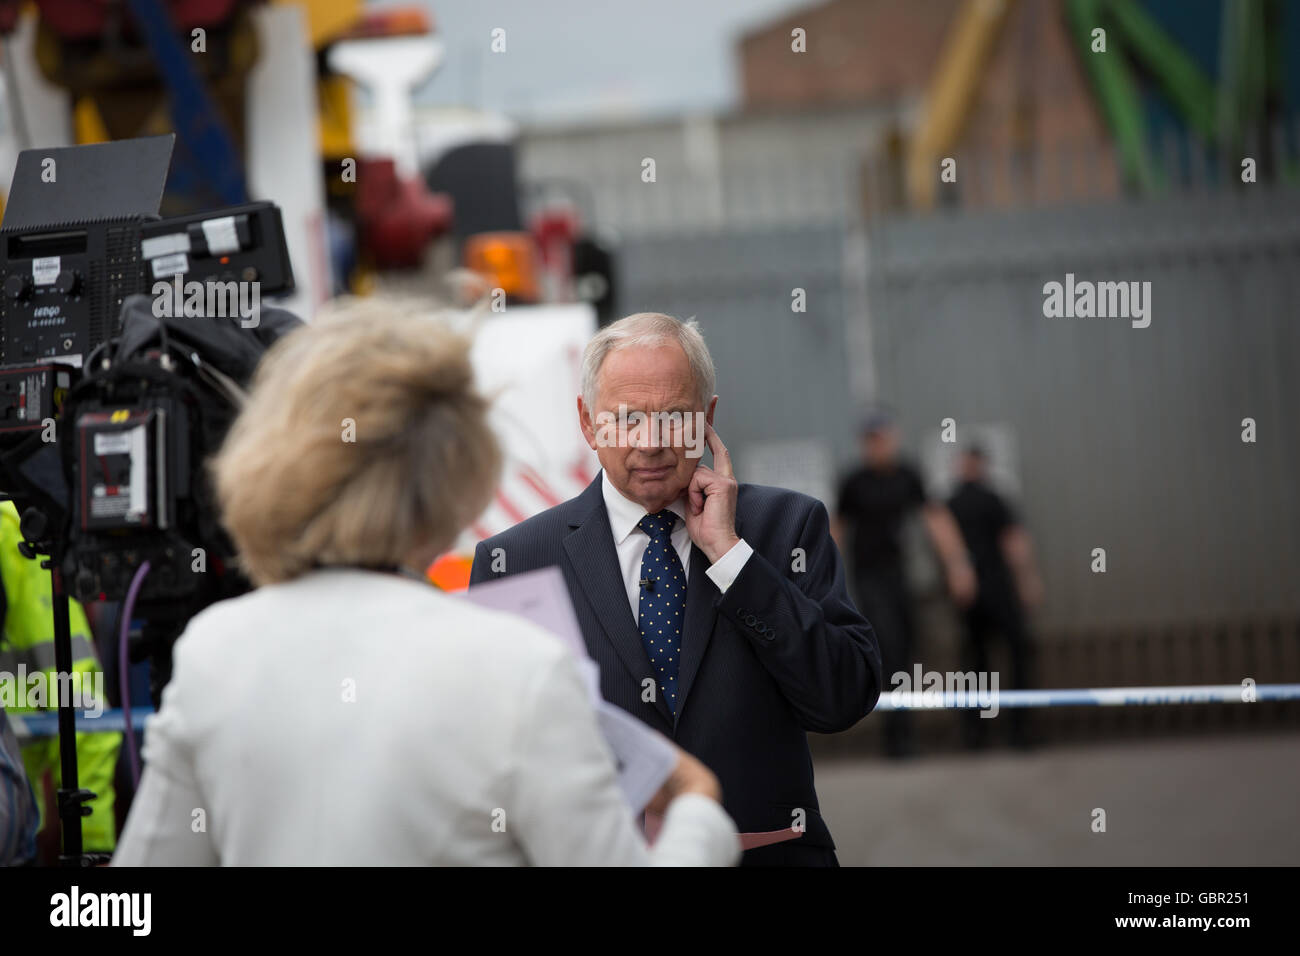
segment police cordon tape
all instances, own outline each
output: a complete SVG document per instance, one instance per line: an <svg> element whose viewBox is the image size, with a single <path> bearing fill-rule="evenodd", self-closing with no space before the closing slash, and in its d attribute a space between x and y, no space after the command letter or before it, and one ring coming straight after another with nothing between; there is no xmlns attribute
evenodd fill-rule
<svg viewBox="0 0 1300 956"><path fill-rule="evenodd" d="M911 691L899 694L886 690L881 696L875 710L984 709L991 697L999 708L1023 708L1077 706L1136 706L1176 704L1243 703L1300 699L1300 684L1269 684L1257 685L1227 684L1075 689L981 691L974 688L968 691Z"/></svg>
<svg viewBox="0 0 1300 956"><path fill-rule="evenodd" d="M1233 704L1300 699L1300 683L1248 685L1239 684L998 691L992 694L999 708L1022 708L1078 706L1135 706L1224 703ZM905 710L984 709L990 705L988 691L983 696L973 689L969 693L961 691L914 691L896 695L886 689L874 709L878 711ZM9 719L16 735L21 738L49 737L57 734L57 716L54 712L18 714L10 712ZM89 717L77 712L77 732L122 732L125 728L124 712L119 709L106 709L99 717ZM136 707L131 710L133 724L140 726L156 712L150 707Z"/></svg>
<svg viewBox="0 0 1300 956"><path fill-rule="evenodd" d="M56 711L20 714L9 711L8 718L15 735L20 739L56 736L58 732ZM125 728L125 712L121 709L105 709L99 717L88 716L82 711L75 712L78 733L113 732L123 732ZM145 720L156 713L150 705L131 708L131 716L135 727L141 727Z"/></svg>

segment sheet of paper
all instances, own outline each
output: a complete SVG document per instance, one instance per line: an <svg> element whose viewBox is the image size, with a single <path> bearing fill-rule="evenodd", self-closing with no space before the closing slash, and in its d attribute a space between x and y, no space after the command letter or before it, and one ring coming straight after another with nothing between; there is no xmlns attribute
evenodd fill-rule
<svg viewBox="0 0 1300 956"><path fill-rule="evenodd" d="M598 708L600 704L606 703L600 693L600 677L599 666L589 658L583 658L578 661L582 678L592 704Z"/></svg>
<svg viewBox="0 0 1300 956"><path fill-rule="evenodd" d="M630 807L638 813L669 776L676 763L676 751L669 740L623 710L605 701L600 695L599 668L589 657L561 571L552 567L477 585L464 594L464 598L480 606L516 614L534 623L556 636L575 656L601 731L615 758L620 786Z"/></svg>
<svg viewBox="0 0 1300 956"><path fill-rule="evenodd" d="M580 659L588 659L588 652L559 567L550 567L475 585L463 595L464 599L480 606L516 614L529 620L555 635Z"/></svg>
<svg viewBox="0 0 1300 956"><path fill-rule="evenodd" d="M668 740L619 707L602 700L596 707L597 721L615 756L619 782L629 806L638 811L644 808L673 770L677 762L676 750Z"/></svg>

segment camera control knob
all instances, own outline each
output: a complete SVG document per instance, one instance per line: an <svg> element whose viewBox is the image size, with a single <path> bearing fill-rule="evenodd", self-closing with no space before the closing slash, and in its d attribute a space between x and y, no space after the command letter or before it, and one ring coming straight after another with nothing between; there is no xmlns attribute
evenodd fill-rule
<svg viewBox="0 0 1300 956"><path fill-rule="evenodd" d="M32 286L30 277L22 274L12 274L4 280L4 293L7 298L14 300L22 300L30 294Z"/></svg>
<svg viewBox="0 0 1300 956"><path fill-rule="evenodd" d="M81 276L76 270L63 270L59 274L55 284L58 292L66 296L72 296L79 293L81 288Z"/></svg>

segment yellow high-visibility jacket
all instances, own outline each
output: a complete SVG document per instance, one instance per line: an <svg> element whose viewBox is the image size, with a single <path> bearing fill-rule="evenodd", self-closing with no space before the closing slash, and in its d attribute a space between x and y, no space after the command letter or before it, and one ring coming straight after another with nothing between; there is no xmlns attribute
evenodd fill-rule
<svg viewBox="0 0 1300 956"><path fill-rule="evenodd" d="M25 688L17 686L19 674L45 673L46 707L54 710L55 673L52 591L49 570L41 568L41 561L25 558L16 548L21 539L18 511L11 501L0 502L0 575L5 603L0 643L0 700L16 702L5 708L12 714L33 713ZM93 812L82 820L83 846L86 851L111 851L115 844L114 771L121 743L121 733L77 733L78 785L98 794L89 804ZM73 672L80 675L81 686L87 693L102 686L102 672L93 647L90 627L80 603L69 599L69 618L72 641ZM41 782L47 772L52 773L56 789L62 780L58 736L33 740L22 747L23 763L39 799L44 827L45 800L41 799Z"/></svg>

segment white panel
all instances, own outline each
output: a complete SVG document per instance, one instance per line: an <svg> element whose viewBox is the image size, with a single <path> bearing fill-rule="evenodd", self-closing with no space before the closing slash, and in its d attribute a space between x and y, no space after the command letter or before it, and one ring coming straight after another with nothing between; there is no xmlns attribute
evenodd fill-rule
<svg viewBox="0 0 1300 956"><path fill-rule="evenodd" d="M324 184L319 147L315 60L302 20L302 10L294 5L261 6L253 10L261 56L249 76L246 99L246 168L251 198L272 201L280 205L297 292L282 304L306 320L310 320L316 308L330 295L332 284L326 229Z"/></svg>

